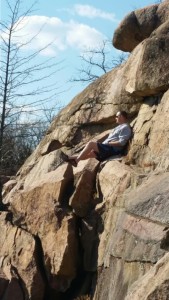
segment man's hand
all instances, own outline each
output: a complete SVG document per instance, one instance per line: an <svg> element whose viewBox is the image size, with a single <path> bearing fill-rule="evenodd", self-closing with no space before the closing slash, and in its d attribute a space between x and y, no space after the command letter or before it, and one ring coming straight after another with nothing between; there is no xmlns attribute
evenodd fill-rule
<svg viewBox="0 0 169 300"><path fill-rule="evenodd" d="M111 141L107 143L112 146L117 146L120 147L118 146L122 147L121 143L117 141Z"/></svg>

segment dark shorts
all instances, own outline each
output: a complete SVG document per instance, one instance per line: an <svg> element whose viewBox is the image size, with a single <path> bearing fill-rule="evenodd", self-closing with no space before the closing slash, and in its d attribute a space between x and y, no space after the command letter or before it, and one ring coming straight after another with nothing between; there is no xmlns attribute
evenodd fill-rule
<svg viewBox="0 0 169 300"><path fill-rule="evenodd" d="M99 151L99 153L96 153L95 151L96 157L96 159L100 160L98 161L103 161L108 158L114 155L124 154L123 153L123 148L119 150L120 149L115 149L117 148L106 144L98 143L97 144Z"/></svg>

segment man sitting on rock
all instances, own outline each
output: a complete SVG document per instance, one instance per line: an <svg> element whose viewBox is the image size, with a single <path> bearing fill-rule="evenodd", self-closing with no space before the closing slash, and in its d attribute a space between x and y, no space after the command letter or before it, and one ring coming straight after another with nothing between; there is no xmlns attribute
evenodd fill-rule
<svg viewBox="0 0 169 300"><path fill-rule="evenodd" d="M100 161L103 161L108 158L114 155L123 155L124 153L125 147L130 138L131 138L132 132L130 125L127 122L127 113L124 111L119 111L116 115L116 123L119 124L117 127L115 127L105 140L101 143L96 141L89 141L79 155L75 156L67 156L65 153L61 152L61 156L62 160L71 163L75 168L80 160L84 160L90 158L95 158Z"/></svg>

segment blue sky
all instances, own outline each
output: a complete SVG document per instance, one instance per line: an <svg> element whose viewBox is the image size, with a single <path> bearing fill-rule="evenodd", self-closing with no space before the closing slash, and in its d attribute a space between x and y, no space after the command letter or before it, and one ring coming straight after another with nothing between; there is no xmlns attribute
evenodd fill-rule
<svg viewBox="0 0 169 300"><path fill-rule="evenodd" d="M81 62L78 56L83 53L83 49L92 48L100 44L104 39L112 39L114 30L116 29L120 21L131 11L154 3L156 3L150 0L121 0L115 1L111 0L102 1L90 0L84 1L64 0L60 1L46 0L39 0L33 9L35 9L31 16L27 19L25 24L20 31L20 34L24 37L34 35L43 25L43 29L33 43L26 47L23 52L34 51L41 48L48 43L52 42L54 43L41 53L42 58L55 57L56 61L64 60L61 69L55 76L55 79L61 91L66 90L58 96L59 101L65 106L74 96L84 89L84 85L75 82L73 83L69 82L70 78L75 76L77 68L79 68ZM7 12L6 9L5 0L1 0L1 18L5 18ZM111 53L113 57L119 56L119 52L112 45ZM33 2L24 0L23 1L22 5L24 9ZM14 3L16 0L9 0L10 3Z"/></svg>

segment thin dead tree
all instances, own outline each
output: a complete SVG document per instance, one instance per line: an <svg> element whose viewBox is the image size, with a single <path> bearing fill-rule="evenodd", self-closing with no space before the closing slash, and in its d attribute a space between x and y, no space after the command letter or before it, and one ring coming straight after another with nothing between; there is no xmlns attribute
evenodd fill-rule
<svg viewBox="0 0 169 300"><path fill-rule="evenodd" d="M55 101L55 113L57 110L57 104L56 99L61 92L59 91L58 84L55 80L56 73L61 69L62 62L56 61L55 57L47 59L39 59L42 52L46 50L51 45L53 41L44 47L36 51L24 51L25 47L29 46L33 42L43 29L43 26L33 37L25 39L25 35L22 39L21 32L25 24L26 18L32 15L35 5L35 1L27 10L23 11L21 0L5 0L8 11L7 16L3 16L4 20L0 20L0 51L1 55L0 60L1 69L0 78L0 176L4 174L11 175L12 170L16 170L18 168L10 168L10 164L17 164L20 156L22 162L33 149L33 144L22 140L26 139L36 141L35 134L42 136L46 128L44 118L42 123L40 120L44 105L47 103L50 111L50 106L49 102ZM16 153L18 160L12 159L12 151L21 151L20 155ZM27 115L32 115L28 123L27 120ZM22 149L18 148L18 143L23 145ZM49 84L46 82L53 82ZM9 166L9 172L7 170Z"/></svg>
<svg viewBox="0 0 169 300"><path fill-rule="evenodd" d="M119 66L120 65L127 59L128 55L127 53L122 52L116 57L112 57L111 54L112 48L111 50L110 43L112 43L108 40L104 40L100 46L95 48L85 50L82 55L80 55L81 62L81 66L77 71L77 75L70 80L72 82L77 82L88 83L92 82L97 79L102 75L106 73L114 68Z"/></svg>
<svg viewBox="0 0 169 300"><path fill-rule="evenodd" d="M5 0L8 8L8 16L5 21L0 21L0 46L1 56L0 61L1 65L0 84L0 169L2 172L5 152L4 151L5 134L12 125L13 129L17 119L17 129L18 127L18 115L22 120L28 113L35 116L40 115L40 111L42 108L42 104L46 103L56 98L58 94L58 89L56 81L50 85L46 83L50 77L54 77L60 68L61 62L55 61L55 58L46 59L37 64L36 60L44 50L51 46L49 44L37 51L27 52L22 50L31 43L37 36L43 28L32 37L25 42L23 42L21 37L19 43L17 38L19 35L21 30L24 25L24 20L33 13L33 8L35 3L23 13L21 6L21 0L9 1L11 0Z"/></svg>

